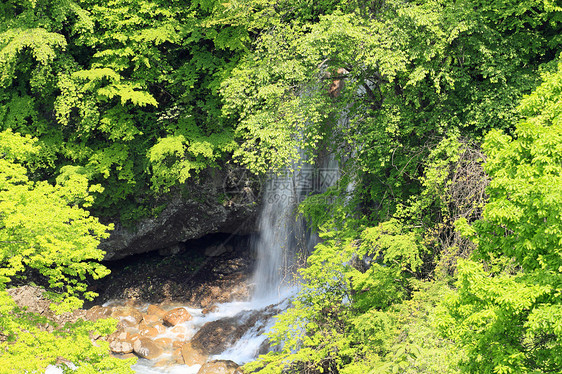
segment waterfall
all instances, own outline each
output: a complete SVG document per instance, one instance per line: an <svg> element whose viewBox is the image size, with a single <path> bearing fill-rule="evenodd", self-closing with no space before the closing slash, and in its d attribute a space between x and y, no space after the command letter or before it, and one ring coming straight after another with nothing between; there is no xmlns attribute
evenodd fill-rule
<svg viewBox="0 0 562 374"><path fill-rule="evenodd" d="M259 217L259 237L254 240L253 244L257 254L257 265L254 277L254 298L259 299L281 293L283 289L288 287L292 279L291 273L295 263L296 250L295 246L297 241L296 235L298 227L294 216L296 207L302 193L302 188L297 184L293 173L285 172L280 175L270 175L265 186L263 205Z"/></svg>
<svg viewBox="0 0 562 374"><path fill-rule="evenodd" d="M310 194L326 191L328 187L332 186L339 180L340 174L337 162L332 154L323 158L318 169L303 163L295 163L279 175L270 174L265 187L263 204L259 218L259 236L253 243L257 256L257 265L254 277L254 298L259 299L282 294L295 283L294 276L299 265L299 257L304 258L318 242L317 234L309 232L303 219L296 216L296 210L300 202Z"/></svg>

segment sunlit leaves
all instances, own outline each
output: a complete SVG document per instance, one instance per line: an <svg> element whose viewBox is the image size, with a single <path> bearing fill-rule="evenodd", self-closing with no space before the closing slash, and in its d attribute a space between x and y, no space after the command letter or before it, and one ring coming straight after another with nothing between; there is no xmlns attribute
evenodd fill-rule
<svg viewBox="0 0 562 374"><path fill-rule="evenodd" d="M448 301L450 316L456 325L456 330L448 332L468 348L468 358L463 365L470 372L559 372L562 367L560 356L561 336L558 323L562 297L560 293L562 258L562 230L560 226L562 191L560 187L562 183L559 148L562 143L559 104L562 94L559 83L562 70L560 65L557 72L543 75L544 82L529 96L523 100L520 109L526 117L518 126L513 137L494 130L489 133L484 144L488 157L485 167L491 178L488 190L489 198L481 220L476 222L471 230L473 235L478 235L478 247L475 258L484 261L488 269L473 261L462 262L459 268L458 294Z"/></svg>

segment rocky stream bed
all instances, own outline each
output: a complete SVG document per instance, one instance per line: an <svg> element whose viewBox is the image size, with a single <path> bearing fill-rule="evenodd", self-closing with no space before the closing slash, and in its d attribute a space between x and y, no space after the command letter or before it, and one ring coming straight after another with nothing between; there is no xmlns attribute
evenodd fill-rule
<svg viewBox="0 0 562 374"><path fill-rule="evenodd" d="M255 254L251 252L248 237L223 236L219 234L201 241L194 241L177 253L164 255L153 253L135 256L133 260L123 260L106 264L112 269L112 275L90 286L101 295L84 309L55 317L48 309L49 301L43 298L38 288L27 286L15 288L10 291L15 301L20 305L51 318L58 323L73 321L79 318L94 320L101 318L115 318L119 320L117 331L110 335L92 338L108 341L112 354L124 358L135 356L139 357L139 362L135 367L138 373L190 373L209 374L214 373L231 374L239 372L238 366L248 361L258 354L268 352L269 346L262 333L272 324L272 317L280 312L279 297L259 302L249 301L252 289L251 276L255 261ZM236 345L242 345L244 349L238 349ZM48 330L54 327L44 326Z"/></svg>

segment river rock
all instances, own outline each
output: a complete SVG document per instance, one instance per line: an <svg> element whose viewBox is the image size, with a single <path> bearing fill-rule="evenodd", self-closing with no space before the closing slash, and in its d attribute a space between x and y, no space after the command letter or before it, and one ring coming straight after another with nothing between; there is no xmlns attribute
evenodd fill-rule
<svg viewBox="0 0 562 374"><path fill-rule="evenodd" d="M182 356L182 352L181 348L176 348L172 353L172 361L173 361L177 364L181 365L185 364L184 360Z"/></svg>
<svg viewBox="0 0 562 374"><path fill-rule="evenodd" d="M138 324L142 321L143 317L141 312L139 312L136 308L129 306L122 307L115 307L110 315L114 318L117 318L121 320L126 319Z"/></svg>
<svg viewBox="0 0 562 374"><path fill-rule="evenodd" d="M203 365L206 361L207 357L198 351L199 350L194 349L191 343L187 342L182 346L181 350L181 354L183 358L184 363L189 366L198 365Z"/></svg>
<svg viewBox="0 0 562 374"><path fill-rule="evenodd" d="M125 354L116 354L113 356L123 360L132 358L137 357L137 356L132 353L129 353Z"/></svg>
<svg viewBox="0 0 562 374"><path fill-rule="evenodd" d="M182 325L178 325L171 328L171 332L176 335L186 335L188 331L187 327Z"/></svg>
<svg viewBox="0 0 562 374"><path fill-rule="evenodd" d="M159 316L151 314L147 314L143 316L143 322L149 325L157 323L161 321L161 319Z"/></svg>
<svg viewBox="0 0 562 374"><path fill-rule="evenodd" d="M242 370L239 370L239 365L238 365L232 361L228 360L215 360L206 363L200 368L197 374L242 374Z"/></svg>
<svg viewBox="0 0 562 374"><path fill-rule="evenodd" d="M113 353L125 354L132 353L133 351L133 343L130 341L113 340L109 345L109 347Z"/></svg>
<svg viewBox="0 0 562 374"><path fill-rule="evenodd" d="M167 329L163 324L157 323L152 326L157 330L159 334L165 333Z"/></svg>
<svg viewBox="0 0 562 374"><path fill-rule="evenodd" d="M133 347L134 352L141 357L152 360L158 357L163 353L163 349L157 344L150 339L142 337L134 342Z"/></svg>
<svg viewBox="0 0 562 374"><path fill-rule="evenodd" d="M148 306L147 311L147 315L154 315L160 317L158 318L163 318L167 312L159 306L152 304Z"/></svg>
<svg viewBox="0 0 562 374"><path fill-rule="evenodd" d="M227 318L206 323L194 336L191 341L194 348L207 355L212 355L219 354L229 347L241 337L243 333L239 327L239 322L234 318Z"/></svg>
<svg viewBox="0 0 562 374"><path fill-rule="evenodd" d="M153 338L160 334L159 333L157 329L151 326L145 326L139 329L139 335L144 337L151 338Z"/></svg>
<svg viewBox="0 0 562 374"><path fill-rule="evenodd" d="M162 359L158 361L152 366L158 368L162 368L170 366L174 364L174 363L172 360L168 359Z"/></svg>
<svg viewBox="0 0 562 374"><path fill-rule="evenodd" d="M186 309L179 307L181 308L176 308L166 313L166 314L163 318L164 323L170 326L175 326L181 323L188 321L192 319L192 317Z"/></svg>
<svg viewBox="0 0 562 374"><path fill-rule="evenodd" d="M161 196L157 204L166 206L156 217L146 218L137 222L133 228L124 227L116 218L109 238L102 241L99 248L105 252L104 260L117 260L133 255L162 249L166 253L174 246L192 239L197 239L209 234L221 232L225 233L248 234L254 232L258 206L256 199L259 183L255 177L243 170L230 170L226 167L219 169L211 169L203 171L199 174L197 180L191 179L182 187L188 192L165 196ZM255 186L246 188L256 189L251 193L241 193L240 185Z"/></svg>
<svg viewBox="0 0 562 374"><path fill-rule="evenodd" d="M172 340L173 339L164 337L165 338L159 338L154 340L154 342L164 349L167 349L172 347Z"/></svg>
<svg viewBox="0 0 562 374"><path fill-rule="evenodd" d="M117 329L120 330L134 330L138 329L139 324L136 324L134 319L121 319L117 326Z"/></svg>
<svg viewBox="0 0 562 374"><path fill-rule="evenodd" d="M262 310L256 311L245 311L240 313L233 317L226 318L206 323L193 337L191 341L193 347L203 354L210 355L219 354L232 346L250 329L255 327L257 333L262 333L267 320L280 311L277 306L268 306Z"/></svg>
<svg viewBox="0 0 562 374"><path fill-rule="evenodd" d="M205 308L200 312L205 315L210 313L214 313L214 312L218 311L218 307L216 305L212 305Z"/></svg>

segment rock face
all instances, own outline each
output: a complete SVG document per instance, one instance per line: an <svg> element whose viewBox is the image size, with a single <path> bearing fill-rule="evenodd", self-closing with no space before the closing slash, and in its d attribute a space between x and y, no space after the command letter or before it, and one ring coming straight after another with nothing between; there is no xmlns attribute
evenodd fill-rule
<svg viewBox="0 0 562 374"><path fill-rule="evenodd" d="M199 238L211 233L237 233L241 234L253 232L257 213L256 197L258 192L257 181L248 179L247 174L237 175L241 173L226 170L214 171L199 175L199 183L192 182L185 194L171 197L162 203L167 206L157 217L144 219L137 223L135 229L128 229L117 223L109 238L100 244L100 248L106 252L104 260L117 260L133 255L158 250L163 254L178 252L177 245L186 241Z"/></svg>

